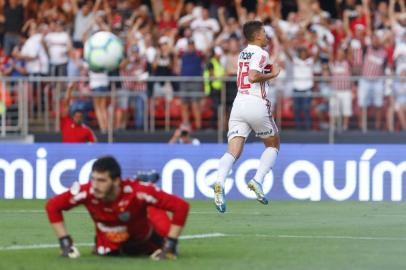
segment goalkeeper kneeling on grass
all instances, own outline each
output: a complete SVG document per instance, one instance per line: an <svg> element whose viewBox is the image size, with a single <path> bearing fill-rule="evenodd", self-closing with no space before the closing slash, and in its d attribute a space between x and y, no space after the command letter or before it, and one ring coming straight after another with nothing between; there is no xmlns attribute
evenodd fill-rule
<svg viewBox="0 0 406 270"><path fill-rule="evenodd" d="M121 168L117 161L111 156L105 156L96 160L92 167L91 180L86 184L75 183L70 190L50 199L46 205L48 218L59 240L61 251L61 256L72 258L78 258L80 254L72 238L68 233L64 224L62 212L79 205L84 205L90 214L95 224L96 231L94 253L98 255L149 255L153 260L177 259L177 243L188 214L189 204L184 200L176 196L163 192L153 184L138 179L134 181L121 179ZM171 218L167 215L167 211L172 213Z"/></svg>

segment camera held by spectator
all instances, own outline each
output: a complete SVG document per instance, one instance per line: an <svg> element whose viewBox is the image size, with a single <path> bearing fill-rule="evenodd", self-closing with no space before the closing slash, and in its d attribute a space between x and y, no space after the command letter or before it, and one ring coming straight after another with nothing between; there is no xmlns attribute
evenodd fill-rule
<svg viewBox="0 0 406 270"><path fill-rule="evenodd" d="M169 141L168 143L173 144L187 144L200 145L200 141L196 138L191 137L191 128L189 123L182 123L175 131L172 137Z"/></svg>

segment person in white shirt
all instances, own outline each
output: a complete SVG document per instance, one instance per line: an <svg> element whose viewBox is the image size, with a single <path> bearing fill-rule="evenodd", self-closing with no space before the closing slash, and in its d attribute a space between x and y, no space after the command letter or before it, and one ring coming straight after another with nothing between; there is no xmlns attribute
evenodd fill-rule
<svg viewBox="0 0 406 270"><path fill-rule="evenodd" d="M318 57L310 54L308 47L298 47L298 57L291 52L289 47L290 45L285 41L284 43L285 53L292 63L294 81L293 79L294 98L293 96L294 106L294 112L295 124L296 128L300 129L311 129L311 118L310 114L311 98L311 93L314 86L314 73L313 69L315 61ZM304 115L304 119L302 119L302 111Z"/></svg>
<svg viewBox="0 0 406 270"><path fill-rule="evenodd" d="M50 62L50 76L67 76L67 65L69 58L69 54L72 49L72 43L69 35L63 28L62 21L52 21L50 27L50 32L45 36L44 41L45 48L48 54Z"/></svg>
<svg viewBox="0 0 406 270"><path fill-rule="evenodd" d="M220 26L217 20L209 17L209 12L207 8L203 8L202 13L202 17L194 20L191 24L191 28L193 31L193 38L196 44L196 49L200 51L206 51L213 42L214 38L214 34L218 33L220 30Z"/></svg>
<svg viewBox="0 0 406 270"><path fill-rule="evenodd" d="M226 209L225 194L224 190L225 180L229 173L234 163L240 155L246 140L252 130L262 139L265 145L265 150L260 159L260 165L253 179L248 182L248 188L254 192L258 201L263 204L269 204L262 189L262 183L266 174L274 165L279 149L279 134L271 112L271 103L268 98L269 92L271 91L269 80L278 76L280 70L276 65L272 65L268 52L262 49L269 44L268 43L263 23L259 21L249 21L243 25L243 32L245 37L248 42L248 46L240 53L238 61L237 86L238 92L234 102L229 121L228 142L228 150L220 160L217 179L213 186L214 192L214 200L216 208L220 213L224 213Z"/></svg>
<svg viewBox="0 0 406 270"><path fill-rule="evenodd" d="M37 24L32 24L29 31L29 37L24 44L18 56L18 58L25 61L27 73L29 77L37 77L44 76L48 75L49 69L49 61L48 56L45 49L43 45L43 37L48 27L44 24L37 26ZM38 81L33 81L29 84L30 86L30 93L32 93L33 105L33 109L37 111L42 111L44 107L44 103L45 101L44 96L46 96L42 93L43 85Z"/></svg>
<svg viewBox="0 0 406 270"><path fill-rule="evenodd" d="M43 34L46 30L47 25L38 25L40 26L35 25L31 26L30 30L29 37L24 44L21 50L19 57L20 59L25 60L27 72L30 76L48 75L49 61L48 56L42 43Z"/></svg>
<svg viewBox="0 0 406 270"><path fill-rule="evenodd" d="M70 0L72 5L73 10L73 14L75 14L74 22L73 41L75 48L83 48L83 42L82 38L85 31L92 22L93 18L100 6L103 0L98 0L94 1L90 0L87 0L78 5L77 0Z"/></svg>

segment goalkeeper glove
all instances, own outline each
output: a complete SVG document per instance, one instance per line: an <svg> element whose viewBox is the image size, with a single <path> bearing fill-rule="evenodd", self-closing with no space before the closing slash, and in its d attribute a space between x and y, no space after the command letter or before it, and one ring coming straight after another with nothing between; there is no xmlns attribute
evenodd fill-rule
<svg viewBox="0 0 406 270"><path fill-rule="evenodd" d="M168 237L164 241L162 248L155 251L150 257L154 260L168 260L166 259L172 260L176 259L178 255L177 244L177 239L172 238Z"/></svg>
<svg viewBox="0 0 406 270"><path fill-rule="evenodd" d="M59 242L61 250L61 256L64 257L72 258L76 258L80 257L80 254L78 249L73 245L73 241L71 237L69 235L59 238Z"/></svg>

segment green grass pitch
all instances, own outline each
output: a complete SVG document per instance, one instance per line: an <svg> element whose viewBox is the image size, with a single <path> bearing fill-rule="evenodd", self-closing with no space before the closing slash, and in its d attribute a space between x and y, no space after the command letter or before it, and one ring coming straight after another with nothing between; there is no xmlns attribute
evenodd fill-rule
<svg viewBox="0 0 406 270"><path fill-rule="evenodd" d="M89 246L80 246L81 258L74 260L58 257L59 249L54 248L8 250L4 247L46 244L58 244L48 223L43 208L45 201L0 200L0 269L20 270L111 269L123 270L128 269L185 269L189 270L198 269L256 270L261 269L309 269L313 270L338 269L406 269L406 202L397 203L324 202L314 202L286 201L272 202L270 206L263 206L254 201L228 201L228 213L221 215L216 213L212 201L192 201L190 214L183 235L191 235L221 233L221 237L181 240L179 260L154 262L146 258L111 258L91 256ZM93 224L83 208L78 208L65 214L68 228L76 243L91 243L93 238Z"/></svg>

